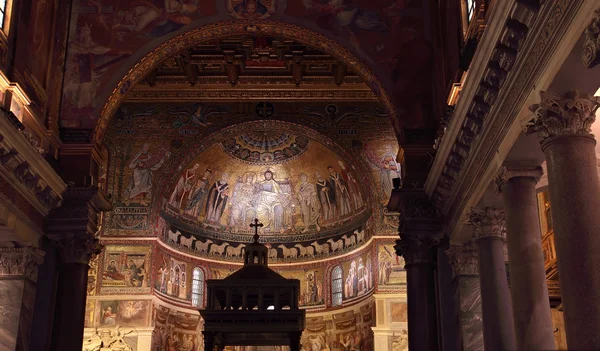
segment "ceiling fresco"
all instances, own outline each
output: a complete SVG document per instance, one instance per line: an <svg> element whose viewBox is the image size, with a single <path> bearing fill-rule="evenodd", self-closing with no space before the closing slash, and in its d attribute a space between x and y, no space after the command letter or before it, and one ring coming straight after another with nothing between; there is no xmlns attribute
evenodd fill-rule
<svg viewBox="0 0 600 351"><path fill-rule="evenodd" d="M348 50L346 54L330 45L323 48L337 51L345 66L352 65L351 71L361 72L361 77L371 77L367 83L376 95L382 95L380 82L390 95L408 101L422 94L431 57L429 41L430 34L425 30L428 22L428 8L419 0L368 0L350 1L220 0L209 1L187 0L156 0L141 2L126 0L104 0L98 1L74 0L72 10L62 108L62 126L68 128L93 128L104 103L120 81L142 58L168 40L187 31L233 20L245 24L240 32L251 38L260 37L255 32L262 30L255 23L263 23L263 27L275 26L288 38L302 28L314 31L314 36L299 36L299 41L318 41L313 39L320 35L340 44ZM175 47L162 49L160 61L185 50L182 42ZM264 65L263 57L248 56L243 59L244 67ZM235 35L231 30L214 30L214 39ZM132 83L122 82L119 94L127 93ZM159 62L151 62L143 75L147 75ZM241 66L236 62L231 62L238 70ZM356 55L361 62L356 61L350 55ZM259 22L267 20L276 22Z"/></svg>

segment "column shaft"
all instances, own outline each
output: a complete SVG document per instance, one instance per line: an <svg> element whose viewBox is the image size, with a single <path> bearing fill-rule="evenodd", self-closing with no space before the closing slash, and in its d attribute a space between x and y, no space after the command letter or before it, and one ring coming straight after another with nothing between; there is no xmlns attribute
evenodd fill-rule
<svg viewBox="0 0 600 351"><path fill-rule="evenodd" d="M89 266L86 264L73 262L62 264L59 268L59 274L56 299L56 305L53 329L53 335L51 349L54 351L80 351L83 343L83 329L85 314L86 293L88 272Z"/></svg>
<svg viewBox="0 0 600 351"><path fill-rule="evenodd" d="M550 197L554 222L555 244L557 253L561 292L563 301L567 343L570 349L596 349L600 347L600 266L600 246L597 242L600 238L600 217L597 212L600 207L600 188L595 150L595 140L590 136L578 136L574 135L554 138L544 144L547 160Z"/></svg>
<svg viewBox="0 0 600 351"><path fill-rule="evenodd" d="M434 267L432 263L406 264L407 282L407 289L409 344L409 349L413 350L434 351L438 350L437 316L436 307L435 282Z"/></svg>
<svg viewBox="0 0 600 351"><path fill-rule="evenodd" d="M482 306L484 343L486 351L501 350L515 350L516 348L512 308L506 272L503 249L503 242L501 238L495 237L483 237L478 240L480 282L482 299Z"/></svg>
<svg viewBox="0 0 600 351"><path fill-rule="evenodd" d="M555 349L554 336L545 271L545 263L542 250L542 245L535 188L537 181L534 177L518 176L506 180L502 186L505 207L507 239L513 311L515 322L516 345L518 350L550 350ZM541 177L541 167L539 171Z"/></svg>

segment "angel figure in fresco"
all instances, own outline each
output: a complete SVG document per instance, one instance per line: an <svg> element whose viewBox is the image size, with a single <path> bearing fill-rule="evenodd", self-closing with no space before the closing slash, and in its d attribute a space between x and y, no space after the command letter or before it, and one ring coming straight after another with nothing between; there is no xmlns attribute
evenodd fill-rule
<svg viewBox="0 0 600 351"><path fill-rule="evenodd" d="M227 173L223 173L220 180L212 184L213 185L209 188L206 205L206 215L205 217L208 222L214 224L218 224L224 211L226 205L228 200L229 192L229 186L228 182L229 174Z"/></svg>
<svg viewBox="0 0 600 351"><path fill-rule="evenodd" d="M297 187L296 191L297 197L300 207L302 219L304 226L303 232L307 232L311 226L315 226L316 230L321 231L318 222L320 215L320 203L317 197L317 191L315 185L308 182L308 176L304 173L300 173L300 182Z"/></svg>
<svg viewBox="0 0 600 351"><path fill-rule="evenodd" d="M332 166L329 166L328 169L329 174L328 185L334 189L339 212L339 216L342 217L351 214L350 201L350 196L347 185L339 173L335 172Z"/></svg>
<svg viewBox="0 0 600 351"><path fill-rule="evenodd" d="M200 165L197 162L192 168L186 169L179 179L177 184L171 195L169 200L169 204L176 209L180 209L184 198L191 193L193 186L196 180L197 174L196 172Z"/></svg>
<svg viewBox="0 0 600 351"><path fill-rule="evenodd" d="M208 118L210 116L220 114L224 114L229 112L229 108L225 107L208 107L201 103L196 103L191 108L188 106L168 106L167 111L170 115L175 115L184 119L173 122L173 128L178 129L189 125L205 127L209 125Z"/></svg>
<svg viewBox="0 0 600 351"><path fill-rule="evenodd" d="M142 148L133 158L129 163L128 167L133 170L133 175L131 176L129 184L125 191L126 204L139 195L142 196L141 204L146 205L151 193L153 176L152 172L160 168L171 155L169 151L164 147L160 148L157 154L153 155L149 152L150 145L146 142L142 147Z"/></svg>
<svg viewBox="0 0 600 351"><path fill-rule="evenodd" d="M255 182L256 176L253 172L249 172L240 177L234 187L231 202L231 214L229 224L230 228L245 228L247 223L253 219L256 215L255 206L256 208L256 201L255 196L257 189L257 185Z"/></svg>
<svg viewBox="0 0 600 351"><path fill-rule="evenodd" d="M337 125L341 121L347 117L354 116L359 116L362 112L362 108L360 107L349 108L348 111L342 114L338 114L338 105L330 104L325 107L325 114L319 112L314 108L306 105L303 109L303 113L317 117L321 117L323 121L329 120L332 127Z"/></svg>
<svg viewBox="0 0 600 351"><path fill-rule="evenodd" d="M199 178L194 186L192 191L189 193L189 197L187 205L184 213L192 217L197 219L200 215L206 194L208 189L207 188L212 171L211 169L206 169L202 178Z"/></svg>
<svg viewBox="0 0 600 351"><path fill-rule="evenodd" d="M392 262L391 258L387 253L382 251L379 254L378 268L379 276L378 280L380 285L386 285L389 283L389 279L392 271Z"/></svg>
<svg viewBox="0 0 600 351"><path fill-rule="evenodd" d="M227 0L227 10L229 15L237 19L264 19L268 17L275 12L275 8L276 0L271 0L271 5L272 6L268 7L261 2L261 0L243 0L234 7L231 0Z"/></svg>

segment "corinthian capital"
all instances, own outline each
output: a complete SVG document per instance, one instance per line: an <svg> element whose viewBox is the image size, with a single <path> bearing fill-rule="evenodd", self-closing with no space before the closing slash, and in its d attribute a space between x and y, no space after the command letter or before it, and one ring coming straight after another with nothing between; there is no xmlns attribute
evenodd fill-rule
<svg viewBox="0 0 600 351"><path fill-rule="evenodd" d="M432 238L428 237L424 238L416 238L408 236L405 236L401 239L396 241L395 249L397 254L404 257L406 265L419 264L433 264L433 248L441 243L441 238Z"/></svg>
<svg viewBox="0 0 600 351"><path fill-rule="evenodd" d="M538 133L543 143L549 138L566 135L591 135L591 126L595 120L595 113L599 105L599 99L587 93L583 93L578 91L572 91L563 94L559 94L550 92L540 92L541 102L538 104L533 105L528 108L534 113L534 118L526 127L526 134Z"/></svg>
<svg viewBox="0 0 600 351"><path fill-rule="evenodd" d="M595 11L595 15L585 31L585 38L583 46L582 57L582 62L586 67L591 68L595 66L600 62L600 58L598 57L598 53L600 49L600 9Z"/></svg>
<svg viewBox="0 0 600 351"><path fill-rule="evenodd" d="M479 239L487 237L495 237L505 239L506 234L505 227L505 222L504 211L492 208L472 208L468 215L467 223L473 226L475 239Z"/></svg>
<svg viewBox="0 0 600 351"><path fill-rule="evenodd" d="M99 241L99 240L88 234L83 235L69 234L56 239L61 262L64 264L69 263L75 263L88 264L93 256L101 253L103 246Z"/></svg>
<svg viewBox="0 0 600 351"><path fill-rule="evenodd" d="M501 168L495 177L494 176L494 181L497 187L498 192L501 192L502 186L512 178L519 177L525 177L534 179L536 184L543 175L543 170L541 166L529 166L509 165L505 165L501 167Z"/></svg>
<svg viewBox="0 0 600 351"><path fill-rule="evenodd" d="M35 282L37 280L38 268L43 262L44 253L42 251L32 247L24 247L22 248L0 248L0 276L24 276Z"/></svg>
<svg viewBox="0 0 600 351"><path fill-rule="evenodd" d="M446 255L448 256L450 263L453 267L454 276L463 275L479 275L478 258L478 253L477 248L473 243L462 245L453 245L446 251Z"/></svg>

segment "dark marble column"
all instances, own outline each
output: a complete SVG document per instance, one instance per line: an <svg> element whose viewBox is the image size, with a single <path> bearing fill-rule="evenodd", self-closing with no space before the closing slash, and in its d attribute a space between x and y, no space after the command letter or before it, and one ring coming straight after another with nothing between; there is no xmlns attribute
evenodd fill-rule
<svg viewBox="0 0 600 351"><path fill-rule="evenodd" d="M502 350L516 350L516 345L512 306L506 271L504 255L504 213L500 210L488 208L480 209L473 208L469 215L469 223L473 226L474 236L478 249L480 284L482 299L483 329L485 351Z"/></svg>
<svg viewBox="0 0 600 351"><path fill-rule="evenodd" d="M516 345L518 350L555 350L554 336L546 278L545 263L543 253L536 192L535 187L542 174L542 167L527 167L512 165L503 167L495 180L504 197L511 289L514 319L515 323Z"/></svg>
<svg viewBox="0 0 600 351"><path fill-rule="evenodd" d="M400 197L400 240L397 240L396 249L397 254L404 257L407 277L408 331L409 346L411 350L437 351L439 347L437 298L436 293L435 256L434 248L441 242L441 218L437 210L422 191L410 189L394 189L395 194Z"/></svg>
<svg viewBox="0 0 600 351"><path fill-rule="evenodd" d="M528 133L537 132L542 140L542 149L546 155L549 190L554 226L555 241L567 339L569 349L600 349L600 248L600 217L598 213L600 206L600 187L595 150L596 141L590 131L598 104L598 98L576 91L563 94L541 92L541 103L530 107L534 114L534 118L528 129Z"/></svg>
<svg viewBox="0 0 600 351"><path fill-rule="evenodd" d="M471 242L463 245L452 245L446 252L447 255L453 268L453 276L457 286L455 298L459 304L460 322L460 331L461 347L454 348L458 350L471 351L482 350L484 346L483 338L482 309L481 295L477 246Z"/></svg>
<svg viewBox="0 0 600 351"><path fill-rule="evenodd" d="M43 262L43 252L35 248L29 247L21 248L0 248L0 346L1 350L28 350L32 340L37 336L32 327L32 321L34 310L34 304L36 292L36 284L38 276L38 266Z"/></svg>
<svg viewBox="0 0 600 351"><path fill-rule="evenodd" d="M48 237L57 242L59 264L58 265L58 277L51 345L51 351L80 351L82 346L87 288L88 265L92 256L101 252L102 247L95 236L99 223L98 214L111 208L107 199L97 187L69 187L63 196L63 204L51 213L46 220L45 229Z"/></svg>

